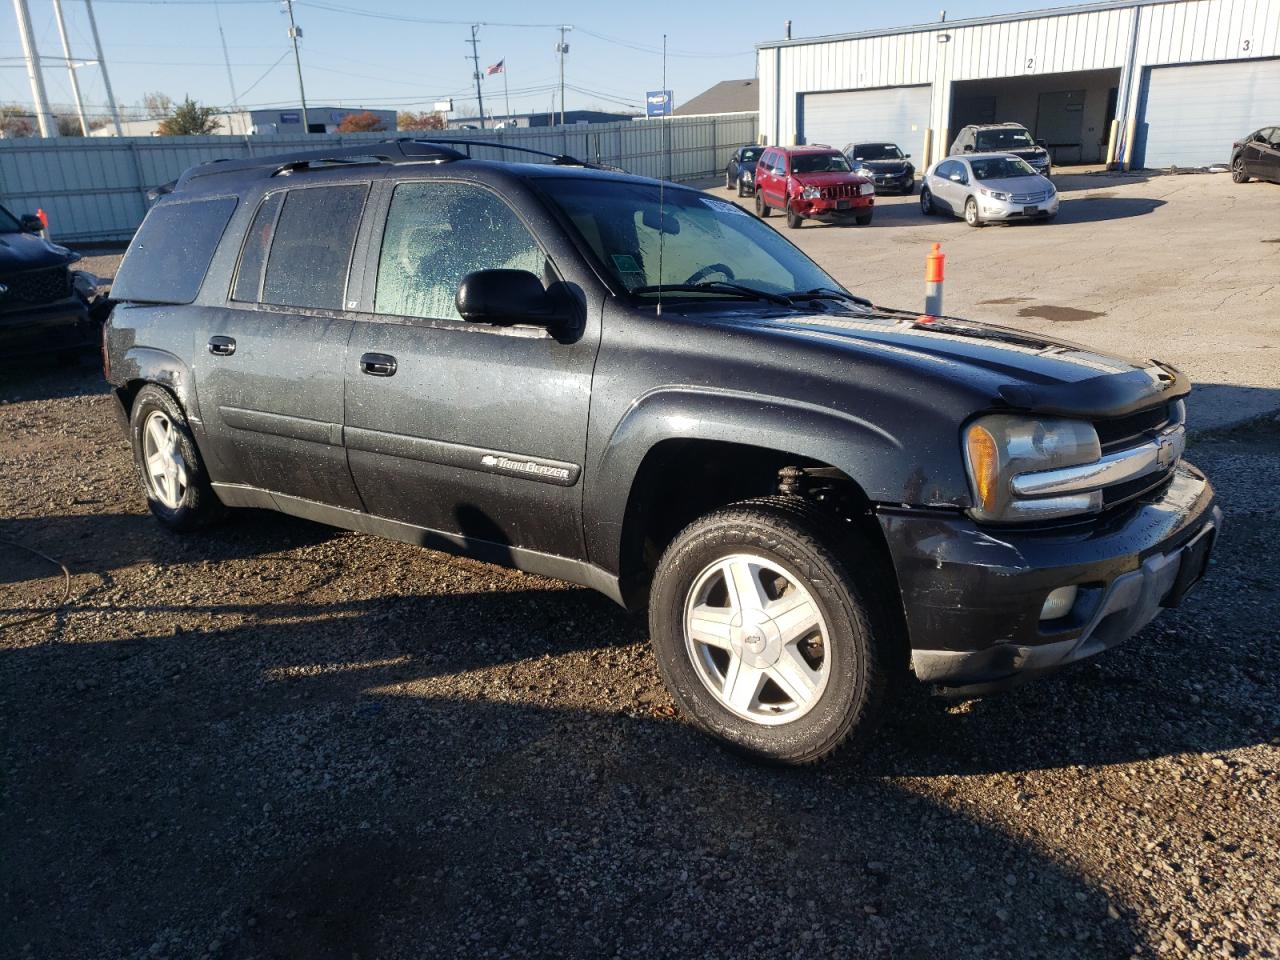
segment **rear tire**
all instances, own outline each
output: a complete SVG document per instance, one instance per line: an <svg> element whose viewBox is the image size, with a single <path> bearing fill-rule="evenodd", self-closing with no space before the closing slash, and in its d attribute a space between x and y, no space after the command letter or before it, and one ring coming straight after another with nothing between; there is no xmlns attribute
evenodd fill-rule
<svg viewBox="0 0 1280 960"><path fill-rule="evenodd" d="M872 214L868 214L863 216L856 216L855 221L858 226L866 226L871 224L872 220Z"/></svg>
<svg viewBox="0 0 1280 960"><path fill-rule="evenodd" d="M786 210L787 226L791 229L800 229L804 218L793 212L789 204Z"/></svg>
<svg viewBox="0 0 1280 960"><path fill-rule="evenodd" d="M755 209L757 216L763 219L769 217L771 213L771 209L764 201L758 187L755 196Z"/></svg>
<svg viewBox="0 0 1280 960"><path fill-rule="evenodd" d="M134 400L130 416L130 437L136 471L150 510L162 524L175 531L188 532L201 528L221 518L226 511L212 490L208 476L181 406L169 392L155 385L147 385L140 390Z"/></svg>
<svg viewBox="0 0 1280 960"><path fill-rule="evenodd" d="M892 633L862 590L873 581L851 576L832 531L841 526L803 500L775 497L741 503L704 516L683 530L662 555L650 595L651 640L663 680L680 707L698 728L738 751L768 762L796 765L819 762L840 749L865 747L880 718L896 671Z"/></svg>
<svg viewBox="0 0 1280 960"><path fill-rule="evenodd" d="M970 227L977 228L981 228L984 224L979 213L978 205L975 198L971 197L966 200L964 211L964 217L966 222Z"/></svg>

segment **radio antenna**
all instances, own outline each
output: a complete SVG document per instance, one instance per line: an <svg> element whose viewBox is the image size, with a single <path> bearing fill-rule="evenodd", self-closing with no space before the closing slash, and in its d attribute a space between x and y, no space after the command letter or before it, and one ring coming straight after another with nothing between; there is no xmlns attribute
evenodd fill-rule
<svg viewBox="0 0 1280 960"><path fill-rule="evenodd" d="M671 172L668 113L670 106L669 97L667 93L667 36L664 32L663 37L662 81L663 112L661 116L663 153L666 168L660 180L659 241L658 262L658 298L656 312L657 317L662 317L662 287L664 283L663 260L665 233L665 183Z"/></svg>

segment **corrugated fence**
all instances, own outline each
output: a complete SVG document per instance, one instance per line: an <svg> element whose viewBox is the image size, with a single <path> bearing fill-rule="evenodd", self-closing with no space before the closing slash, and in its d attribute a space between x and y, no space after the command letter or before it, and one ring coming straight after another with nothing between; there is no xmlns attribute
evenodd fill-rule
<svg viewBox="0 0 1280 960"><path fill-rule="evenodd" d="M153 137L147 138L77 138L0 140L0 202L18 215L42 208L49 215L53 239L76 243L128 240L147 212L146 190L177 178L186 168L208 161L271 155L330 145L380 141L390 134L358 134L354 135ZM441 131L440 137L509 144L610 164L639 175L685 181L715 175L724 169L734 148L757 140L757 113L491 131ZM498 157L492 150L476 151L476 157Z"/></svg>

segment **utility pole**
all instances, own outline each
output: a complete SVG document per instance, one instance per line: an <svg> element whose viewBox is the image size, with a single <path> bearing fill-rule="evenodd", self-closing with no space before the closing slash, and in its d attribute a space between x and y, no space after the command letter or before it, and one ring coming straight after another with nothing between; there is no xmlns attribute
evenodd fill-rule
<svg viewBox="0 0 1280 960"><path fill-rule="evenodd" d="M569 51L569 46L565 41L565 33L573 29L571 25L563 25L559 26L560 34L560 40L556 47L560 62L560 99L561 117L560 122L563 127L565 123L565 80L564 76L565 62L565 56Z"/></svg>
<svg viewBox="0 0 1280 960"><path fill-rule="evenodd" d="M42 137L51 138L57 137L57 123L50 110L42 74L39 57L31 27L30 17L26 0L14 0L14 6L38 123Z"/></svg>
<svg viewBox="0 0 1280 960"><path fill-rule="evenodd" d="M98 29L92 6L92 0L83 0L85 5L98 63L116 135L121 137L123 134L118 107L111 87Z"/></svg>
<svg viewBox="0 0 1280 960"><path fill-rule="evenodd" d="M298 42L302 35L301 29L297 27L293 13L292 0L284 0L290 22L289 35L292 42L300 93L302 118L304 134L310 134L310 129L300 57Z"/></svg>
<svg viewBox="0 0 1280 960"><path fill-rule="evenodd" d="M473 74L476 90L480 125L480 129L485 129L485 122L481 84L481 73L479 67L478 51L477 46L478 42L477 35L480 24L472 24L470 28L471 32L471 37L469 41L472 47Z"/></svg>
<svg viewBox="0 0 1280 960"><path fill-rule="evenodd" d="M222 22L220 14L220 4L215 0L214 8L217 25L229 83L233 110L239 112L239 107L237 94Z"/></svg>
<svg viewBox="0 0 1280 960"><path fill-rule="evenodd" d="M54 12L74 100L81 129L83 136L88 137L90 132L85 113L81 92L76 73L77 64L73 61L62 6L61 0L52 0Z"/></svg>

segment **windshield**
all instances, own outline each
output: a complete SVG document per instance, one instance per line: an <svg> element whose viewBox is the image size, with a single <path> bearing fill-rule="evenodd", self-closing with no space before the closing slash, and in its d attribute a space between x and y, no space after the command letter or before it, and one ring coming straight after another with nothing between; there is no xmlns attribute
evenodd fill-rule
<svg viewBox="0 0 1280 960"><path fill-rule="evenodd" d="M1031 176L1037 175L1033 168L1022 159L1015 157L998 157L994 158L982 158L969 160L975 179L982 181Z"/></svg>
<svg viewBox="0 0 1280 960"><path fill-rule="evenodd" d="M1000 150L1030 148L1036 145L1026 130L1018 128L1004 128L983 131L979 131L976 135L977 149L981 151L996 151Z"/></svg>
<svg viewBox="0 0 1280 960"><path fill-rule="evenodd" d="M746 162L756 162L763 152L764 147L750 147L742 149L741 154L741 159Z"/></svg>
<svg viewBox="0 0 1280 960"><path fill-rule="evenodd" d="M841 289L840 285L770 227L734 204L685 188L668 187L661 192L658 184L577 178L540 178L538 183L564 213L607 270L628 291L660 285L729 282L777 294L787 294L825 287ZM682 292L680 296L725 296L724 291ZM646 291L639 296L657 296Z"/></svg>
<svg viewBox="0 0 1280 960"><path fill-rule="evenodd" d="M17 218L12 215L6 208L0 206L0 233L6 233L21 232L21 225Z"/></svg>
<svg viewBox="0 0 1280 960"><path fill-rule="evenodd" d="M792 174L802 174L828 172L851 172L848 162L842 154L834 152L830 154L797 154L792 156Z"/></svg>
<svg viewBox="0 0 1280 960"><path fill-rule="evenodd" d="M895 144L859 144L854 146L852 153L855 159L870 161L883 160L896 160L903 159L903 154Z"/></svg>

